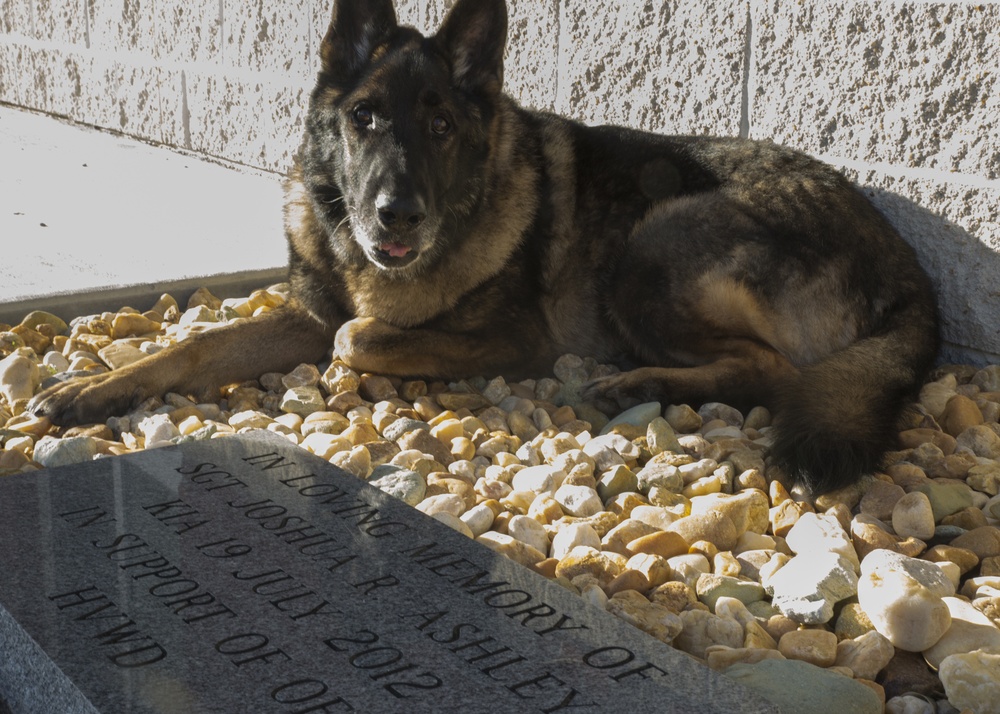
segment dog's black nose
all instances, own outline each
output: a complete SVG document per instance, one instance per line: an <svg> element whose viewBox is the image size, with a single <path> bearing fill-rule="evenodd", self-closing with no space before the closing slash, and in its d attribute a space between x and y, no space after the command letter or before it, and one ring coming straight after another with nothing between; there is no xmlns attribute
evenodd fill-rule
<svg viewBox="0 0 1000 714"><path fill-rule="evenodd" d="M398 232L412 230L419 226L426 218L425 206L423 200L417 197L392 197L383 195L379 197L376 203L376 208L379 220L386 228Z"/></svg>

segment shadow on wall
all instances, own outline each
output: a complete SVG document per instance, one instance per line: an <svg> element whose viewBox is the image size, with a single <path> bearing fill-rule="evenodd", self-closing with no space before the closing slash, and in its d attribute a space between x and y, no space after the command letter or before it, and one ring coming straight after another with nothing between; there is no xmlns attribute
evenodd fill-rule
<svg viewBox="0 0 1000 714"><path fill-rule="evenodd" d="M1000 253L986 245L980 238L939 214L927 209L910 199L886 189L862 185L864 192L916 250L921 264L929 273L934 284L940 310L943 343L939 363L968 363L982 365L1000 362L1000 325L995 318L1000 312Z"/></svg>

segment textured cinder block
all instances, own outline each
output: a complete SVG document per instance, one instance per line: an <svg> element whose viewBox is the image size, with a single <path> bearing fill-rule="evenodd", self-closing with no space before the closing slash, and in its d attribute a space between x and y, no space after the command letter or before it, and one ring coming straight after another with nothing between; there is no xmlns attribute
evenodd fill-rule
<svg viewBox="0 0 1000 714"><path fill-rule="evenodd" d="M21 89L21 100L23 105L33 109L62 116L72 116L74 106L81 92L81 84L77 62L78 57L70 53L56 50L42 49L32 46L23 46L20 66L24 76Z"/></svg>
<svg viewBox="0 0 1000 714"><path fill-rule="evenodd" d="M1000 178L1000 74L996 73L1000 55L1000 3L888 3L873 1L787 3L774 0L753 5L753 25L756 90L751 100L751 134L814 151L861 160L954 171L991 178Z"/></svg>
<svg viewBox="0 0 1000 714"><path fill-rule="evenodd" d="M562 4L557 110L591 123L615 123L648 130L684 133L739 134L747 6L742 0L728 0L716 3L699 3L673 0L657 3L638 3L631 0L606 0L597 12L590 0L564 0Z"/></svg>
<svg viewBox="0 0 1000 714"><path fill-rule="evenodd" d="M24 105L23 96L23 87L27 74L24 70L25 64L25 48L17 44L0 41L0 101L15 105Z"/></svg>
<svg viewBox="0 0 1000 714"><path fill-rule="evenodd" d="M64 45L75 45L86 46L86 33L83 0L33 0L34 21L33 28L33 36L38 39L55 42Z"/></svg>
<svg viewBox="0 0 1000 714"><path fill-rule="evenodd" d="M186 95L189 114L190 149L256 167L261 167L265 164L266 107L262 90L264 85L262 81L248 81L217 75L186 73Z"/></svg>
<svg viewBox="0 0 1000 714"><path fill-rule="evenodd" d="M455 4L456 0L432 0L431 2L427 2L422 9L417 27L423 32L428 35L436 33L448 12ZM508 12L518 0L509 0L508 7ZM539 1L538 5L542 5Z"/></svg>
<svg viewBox="0 0 1000 714"><path fill-rule="evenodd" d="M308 48L311 73L314 79L320 67L320 46L329 26L332 15L333 0L309 0L309 13L310 33L308 37Z"/></svg>
<svg viewBox="0 0 1000 714"><path fill-rule="evenodd" d="M559 7L557 1L522 0L510 3L508 37L505 59L505 89L523 105L539 109L552 111L556 109L556 93L559 65Z"/></svg>
<svg viewBox="0 0 1000 714"><path fill-rule="evenodd" d="M311 67L309 38L311 32L308 0L293 0L285 2L274 2L270 0L224 0L224 26L225 46L223 55L226 66L235 67L272 74L305 76L311 73Z"/></svg>
<svg viewBox="0 0 1000 714"><path fill-rule="evenodd" d="M994 362L1000 355L1000 219L995 208L1000 204L1000 189L889 175L872 170L861 171L844 170L846 174L859 183L867 194L917 251L921 262L934 281L941 309L943 338L950 344L943 354L946 359L957 361L977 356L962 347L991 355Z"/></svg>
<svg viewBox="0 0 1000 714"><path fill-rule="evenodd" d="M76 98L71 109L71 116L78 121L104 127L133 136L158 142L162 140L159 83L159 68L129 63L123 58L87 57L77 57L76 70L83 88L80 96Z"/></svg>
<svg viewBox="0 0 1000 714"><path fill-rule="evenodd" d="M86 11L88 15L90 46L92 50L114 54L124 51L138 51L149 57L155 57L157 37L155 30L154 3L146 0L87 0Z"/></svg>
<svg viewBox="0 0 1000 714"><path fill-rule="evenodd" d="M158 70L158 85L160 109L160 136L158 141L166 145L191 150L189 115L186 98L186 72L182 69L164 66Z"/></svg>
<svg viewBox="0 0 1000 714"><path fill-rule="evenodd" d="M430 5L436 4L427 0L396 0L395 4L395 8L399 24L409 26L420 27L424 21L425 9ZM332 0L327 0L328 11L332 6ZM329 17L329 11L326 16Z"/></svg>
<svg viewBox="0 0 1000 714"><path fill-rule="evenodd" d="M7 34L14 33L32 37L31 0L0 0L0 32Z"/></svg>
<svg viewBox="0 0 1000 714"><path fill-rule="evenodd" d="M264 87L264 101L266 109L265 124L266 131L264 168L285 175L291 167L294 156L301 142L304 129L304 119L311 89L311 81L308 86L301 85L296 87L275 83Z"/></svg>
<svg viewBox="0 0 1000 714"><path fill-rule="evenodd" d="M222 63L222 38L223 18L219 0L157 0L154 5L155 49L157 59L173 63Z"/></svg>

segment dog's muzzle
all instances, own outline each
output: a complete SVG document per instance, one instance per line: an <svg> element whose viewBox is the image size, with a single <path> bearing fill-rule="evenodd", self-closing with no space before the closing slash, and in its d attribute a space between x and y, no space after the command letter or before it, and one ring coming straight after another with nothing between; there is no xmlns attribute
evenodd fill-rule
<svg viewBox="0 0 1000 714"><path fill-rule="evenodd" d="M385 268L399 268L411 264L420 253L413 247L400 242L389 241L377 244L369 250L369 255L376 264Z"/></svg>

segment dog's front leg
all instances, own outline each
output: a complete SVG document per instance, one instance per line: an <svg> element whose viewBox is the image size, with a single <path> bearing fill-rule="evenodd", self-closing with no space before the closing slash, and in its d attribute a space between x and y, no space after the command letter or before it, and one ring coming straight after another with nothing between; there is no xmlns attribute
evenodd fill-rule
<svg viewBox="0 0 1000 714"><path fill-rule="evenodd" d="M551 351L542 346L544 339L529 339L522 335L515 337L500 330L484 330L460 333L426 328L398 328L375 318L356 318L345 323L336 334L334 353L355 370L389 375L449 379L455 379L479 375L520 374L552 365Z"/></svg>
<svg viewBox="0 0 1000 714"><path fill-rule="evenodd" d="M103 374L75 379L50 387L34 397L28 408L34 414L51 418L54 423L64 425L98 423L116 413L121 413L150 397L174 391L210 398L219 387L257 377L266 372L288 372L301 363L319 361L330 348L331 332L299 305L293 303L273 311L198 334L128 366Z"/></svg>

